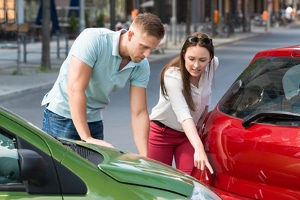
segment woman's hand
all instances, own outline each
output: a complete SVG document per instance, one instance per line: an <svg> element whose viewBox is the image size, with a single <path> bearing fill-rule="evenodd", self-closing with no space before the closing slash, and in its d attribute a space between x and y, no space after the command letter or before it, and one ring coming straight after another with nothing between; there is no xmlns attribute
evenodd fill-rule
<svg viewBox="0 0 300 200"><path fill-rule="evenodd" d="M205 167L207 167L212 175L214 173L213 170L213 169L209 162L206 154L204 150L204 148L200 148L196 150L195 149L194 158L194 166L201 170L205 170Z"/></svg>

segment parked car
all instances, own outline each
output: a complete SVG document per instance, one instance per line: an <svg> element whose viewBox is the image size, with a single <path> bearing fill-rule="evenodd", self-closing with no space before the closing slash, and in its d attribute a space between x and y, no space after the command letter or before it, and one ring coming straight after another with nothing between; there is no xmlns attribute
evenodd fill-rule
<svg viewBox="0 0 300 200"><path fill-rule="evenodd" d="M203 139L204 145L215 173L207 182L214 188L228 192L241 198L262 199L300 199L300 94L300 45L285 47L261 51L256 54L247 67L234 82L206 119Z"/></svg>
<svg viewBox="0 0 300 200"><path fill-rule="evenodd" d="M79 141L69 140L61 138L55 139L42 131L28 122L5 109L0 107L0 199L45 199L49 200L54 199L90 199L128 200L181 199L212 199L210 200L221 199L214 192L194 178L176 170L176 169L150 159L131 153L125 152L115 149L94 145Z"/></svg>

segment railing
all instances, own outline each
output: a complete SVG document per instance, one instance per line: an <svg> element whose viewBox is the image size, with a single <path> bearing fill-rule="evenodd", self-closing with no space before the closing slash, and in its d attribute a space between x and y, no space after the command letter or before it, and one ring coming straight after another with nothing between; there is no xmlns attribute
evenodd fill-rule
<svg viewBox="0 0 300 200"><path fill-rule="evenodd" d="M42 49L41 36L33 35L29 33L29 28L24 25L17 25L13 24L5 27L6 29L1 29L1 35L0 48L7 51L0 54L0 61L13 61L17 63L16 73L21 74L21 70L20 65L22 62L27 63L28 54L42 54ZM64 35L56 35L52 36L56 40L50 40L50 45L52 42L52 50L55 46L55 50L50 51L51 54L56 54L56 58L57 56L58 60L63 52L66 58L69 50L69 38L66 34ZM17 51L17 53L10 53L13 51ZM2 37L6 35L8 37ZM21 57L23 54L23 60ZM64 42L64 44L61 43Z"/></svg>
<svg viewBox="0 0 300 200"><path fill-rule="evenodd" d="M60 54L62 49L65 54L65 56L66 58L69 50L69 39L68 35L56 35L56 51L50 51L50 53L56 53L58 59L59 57L60 59ZM40 54L42 53L41 49L39 50L30 50L32 51L27 50L27 46L31 38L26 35L22 35L21 38L21 39L23 46L23 62L26 63L27 61L27 55L30 54ZM65 42L65 45L66 46L62 47L60 42L61 40L62 38Z"/></svg>

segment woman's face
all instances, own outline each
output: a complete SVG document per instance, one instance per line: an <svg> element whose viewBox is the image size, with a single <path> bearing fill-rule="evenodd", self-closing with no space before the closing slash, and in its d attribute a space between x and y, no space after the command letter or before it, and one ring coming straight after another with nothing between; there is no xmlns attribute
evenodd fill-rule
<svg viewBox="0 0 300 200"><path fill-rule="evenodd" d="M209 51L205 48L197 45L196 46L192 46L188 47L184 56L185 63L185 67L192 77L197 78L195 77L200 77L201 75L205 70L207 65L210 61L211 60Z"/></svg>

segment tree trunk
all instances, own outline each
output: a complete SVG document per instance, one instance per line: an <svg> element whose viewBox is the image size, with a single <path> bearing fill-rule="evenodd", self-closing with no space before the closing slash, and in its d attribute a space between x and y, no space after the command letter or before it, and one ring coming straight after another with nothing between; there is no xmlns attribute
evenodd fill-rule
<svg viewBox="0 0 300 200"><path fill-rule="evenodd" d="M50 1L48 0L43 0L41 1L42 5L42 50L41 65L41 69L45 70L49 70L51 69L50 56L50 26L49 28L50 22L50 12L51 8L50 7Z"/></svg>

